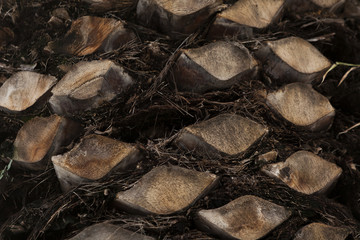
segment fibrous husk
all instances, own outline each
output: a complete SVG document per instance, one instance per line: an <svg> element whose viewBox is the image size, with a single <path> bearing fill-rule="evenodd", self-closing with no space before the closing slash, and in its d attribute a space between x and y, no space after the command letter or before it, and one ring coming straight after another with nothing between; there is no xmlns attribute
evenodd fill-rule
<svg viewBox="0 0 360 240"><path fill-rule="evenodd" d="M14 154L13 159L21 166L34 170L41 170L47 167L49 160L51 156L60 153L63 147L67 146L69 144L77 137L78 137L81 131L79 123L66 118L55 115L50 115L52 116L44 118L42 117L36 117L25 123L18 133L14 143Z"/></svg>
<svg viewBox="0 0 360 240"><path fill-rule="evenodd" d="M125 211L141 214L158 214L163 215L172 214L184 210L210 191L217 183L219 179L216 175L206 172L199 172L175 166L165 167L164 165L153 169L145 175L130 189L123 192L119 192L116 196L115 202L116 206Z"/></svg>
<svg viewBox="0 0 360 240"><path fill-rule="evenodd" d="M266 102L268 106L286 120L291 123L299 127L312 131L316 131L327 130L331 125L335 114L335 110L332 106L327 98L314 90L310 84L300 83L292 83L284 86L276 91L272 92L267 95Z"/></svg>
<svg viewBox="0 0 360 240"><path fill-rule="evenodd" d="M50 42L45 49L51 52L82 56L94 53L95 51L106 52L110 52L137 38L131 30L125 28L122 21L109 18L102 18L90 16L84 16L72 22L71 28L62 39L56 41Z"/></svg>
<svg viewBox="0 0 360 240"><path fill-rule="evenodd" d="M218 14L208 33L210 38L222 38L226 36L232 37L235 36L240 39L248 39L253 37L253 32L263 30L267 28L272 24L280 19L282 15L285 0L238 0L235 4Z"/></svg>
<svg viewBox="0 0 360 240"><path fill-rule="evenodd" d="M276 227L290 217L291 212L286 209L282 206L277 205L273 203L255 196L247 195L238 198L219 208L207 210L200 210L197 215L199 220L197 225L204 231L209 232L218 236L222 239L231 239L252 240L261 238L265 236Z"/></svg>
<svg viewBox="0 0 360 240"><path fill-rule="evenodd" d="M0 10L0 15L3 19L11 18L13 24L15 24L17 23L19 18L20 18L20 7L17 1L15 0L1 0L0 2L1 12Z"/></svg>
<svg viewBox="0 0 360 240"><path fill-rule="evenodd" d="M4 28L0 28L0 49L1 51L2 47L9 43L13 40L15 36L13 31L10 28L6 27L2 27Z"/></svg>
<svg viewBox="0 0 360 240"><path fill-rule="evenodd" d="M131 7L136 4L137 0L120 0L122 1L114 0L82 0L82 1L87 3L90 4L90 10L93 12L105 12L110 10L119 9L123 9L127 7Z"/></svg>
<svg viewBox="0 0 360 240"><path fill-rule="evenodd" d="M348 0L345 2L344 11L344 16L347 17L353 17L359 19L360 19L360 2L356 0Z"/></svg>
<svg viewBox="0 0 360 240"><path fill-rule="evenodd" d="M345 240L350 233L351 232L347 229L339 227L334 227L321 223L312 223L305 226L298 231L295 236L294 240Z"/></svg>
<svg viewBox="0 0 360 240"><path fill-rule="evenodd" d="M39 74L34 72L26 71L22 71L14 74L0 87L0 109L14 113L18 113L27 109L34 105L39 99L47 93L56 82L58 80L52 76Z"/></svg>
<svg viewBox="0 0 360 240"><path fill-rule="evenodd" d="M346 0L287 0L287 10L291 13L299 13L321 11L328 11L333 12L337 10L342 6L344 5L345 1Z"/></svg>
<svg viewBox="0 0 360 240"><path fill-rule="evenodd" d="M154 238L143 235L133 232L127 230L120 227L119 226L107 223L100 223L92 225L86 228L75 236L67 240L122 240L120 239L129 240L155 240Z"/></svg>
<svg viewBox="0 0 360 240"><path fill-rule="evenodd" d="M146 26L154 28L162 32L170 35L176 37L179 35L183 34L187 35L194 32L198 28L204 25L211 15L217 11L218 7L222 2L221 0L175 0L171 1L165 0L138 0L137 11L136 11L139 22Z"/></svg>
<svg viewBox="0 0 360 240"><path fill-rule="evenodd" d="M306 194L321 193L327 193L336 182L342 173L342 169L335 164L329 162L310 152L304 151L298 151L285 160L287 161L267 165L262 168L263 172L272 177L279 179L291 188L295 190Z"/></svg>
<svg viewBox="0 0 360 240"><path fill-rule="evenodd" d="M265 73L272 79L280 83L287 82L305 82L309 83L313 81L321 78L331 65L331 62L318 51L315 47L305 40L297 37L290 37L274 41L269 41L264 44L266 45L256 52L255 56L262 62Z"/></svg>
<svg viewBox="0 0 360 240"><path fill-rule="evenodd" d="M184 128L180 133L175 142L180 147L200 154L204 154L208 156L213 157L224 154L229 156L235 156L245 151L269 131L266 127L251 120L234 114L221 114L216 117Z"/></svg>
<svg viewBox="0 0 360 240"><path fill-rule="evenodd" d="M122 67L117 65L109 60L98 60L100 61L80 62L73 66L71 70L64 76L52 90L53 96L50 98L49 103L52 110L59 115L68 115L76 112L88 110L100 106L103 102L112 100L116 96L122 93L129 86L133 83L133 79L126 73Z"/></svg>
<svg viewBox="0 0 360 240"><path fill-rule="evenodd" d="M128 143L121 142L110 138L93 134L85 137L70 151L62 155L53 156L52 159L56 173L63 191L67 191L80 184L98 180L103 178L113 171L125 171L134 168L141 157L139 150L134 146Z"/></svg>
<svg viewBox="0 0 360 240"><path fill-rule="evenodd" d="M177 89L181 91L197 92L200 93L211 90L228 88L240 81L252 79L257 75L257 67L258 63L244 46L222 41L218 41L199 48L182 50L182 53L177 61L172 75L176 84Z"/></svg>
<svg viewBox="0 0 360 240"><path fill-rule="evenodd" d="M342 91L340 93L337 100L339 102L341 109L347 112L355 115L360 113L360 84L356 83L357 84L352 84L347 87Z"/></svg>

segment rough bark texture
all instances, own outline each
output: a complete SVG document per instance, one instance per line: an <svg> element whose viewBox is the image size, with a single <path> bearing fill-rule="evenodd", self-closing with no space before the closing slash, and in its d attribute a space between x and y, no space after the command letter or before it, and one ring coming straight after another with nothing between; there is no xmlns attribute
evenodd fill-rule
<svg viewBox="0 0 360 240"><path fill-rule="evenodd" d="M71 28L64 37L63 39L49 43L46 49L56 53L71 54L79 56L82 56L94 53L95 51L106 52L114 50L131 41L136 39L135 33L125 28L123 22L114 19L85 16L78 19L72 23Z"/></svg>
<svg viewBox="0 0 360 240"><path fill-rule="evenodd" d="M314 90L311 85L302 83L292 83L284 86L278 90L270 93L267 95L266 100L267 105L287 121L299 127L313 131L319 131L328 129L331 125L335 114L335 110L332 106L327 98Z"/></svg>
<svg viewBox="0 0 360 240"><path fill-rule="evenodd" d="M109 60L100 60L102 61L80 62L73 66L71 70L67 73L51 91L53 95L49 101L50 106L55 113L62 115L67 115L84 110L88 110L100 106L103 102L112 100L116 96L124 92L133 82L132 78L126 73L122 67L115 64Z"/></svg>
<svg viewBox="0 0 360 240"><path fill-rule="evenodd" d="M287 158L285 162L281 162L268 165L262 168L262 171L272 177L280 179L282 181L291 188L295 190L307 194L320 193L327 194L336 183L342 173L342 169L334 164L327 161L310 152L304 151L298 151Z"/></svg>
<svg viewBox="0 0 360 240"><path fill-rule="evenodd" d="M225 205L217 209L201 210L198 213L199 221L199 225L206 230L219 236L225 239L242 239L247 240L258 239L266 235L267 233L290 217L291 212L283 207L257 197L255 196L247 195L236 199Z"/></svg>
<svg viewBox="0 0 360 240"><path fill-rule="evenodd" d="M244 118L237 115L228 114L224 114L203 122L189 126L183 129L176 140L176 144L180 147L192 151L198 152L206 155L210 157L214 157L220 154L235 156L245 151L268 132L267 128L249 119Z"/></svg>
<svg viewBox="0 0 360 240"><path fill-rule="evenodd" d="M0 88L0 109L14 113L18 113L27 109L34 105L39 99L47 93L56 82L56 78L52 76L48 76L28 71L21 71L11 76Z"/></svg>
<svg viewBox="0 0 360 240"><path fill-rule="evenodd" d="M247 81L256 77L257 73L257 63L250 54L246 48L240 45L237 46L231 43L230 43L220 41L207 45L197 49L189 49L183 50L174 67L173 75L173 79L176 89L180 91L184 91L200 93L206 92L210 90L225 89L230 87L242 81Z"/></svg>
<svg viewBox="0 0 360 240"><path fill-rule="evenodd" d="M272 42L267 42L265 46L255 53L255 56L261 61L266 74L278 83L300 82L311 83L312 81L319 80L331 65L331 62L321 54L318 50L305 40L295 37L288 38L282 39Z"/></svg>
<svg viewBox="0 0 360 240"><path fill-rule="evenodd" d="M176 0L172 1L162 0L139 0L137 7L137 17L140 22L145 25L156 29L162 32L170 35L174 37L183 35L187 35L194 32L207 21L208 21L210 16L217 11L217 7L221 4L222 0L201 0L197 1L187 0Z"/></svg>
<svg viewBox="0 0 360 240"><path fill-rule="evenodd" d="M232 6L217 15L215 21L210 28L209 35L210 38L222 38L225 36L232 37L236 37L240 39L249 39L253 37L253 31L257 32L262 31L269 27L272 24L278 21L281 17L283 12L284 0L241 0L243 1L238 1Z"/></svg>
<svg viewBox="0 0 360 240"><path fill-rule="evenodd" d="M64 191L70 190L70 188L85 182L98 180L106 176L111 172L116 170L123 171L134 168L141 157L140 153L135 147L130 144L118 141L105 137L97 135L89 135L80 140L82 141L70 151L62 155L53 156L52 161L55 167L56 173Z"/></svg>
<svg viewBox="0 0 360 240"><path fill-rule="evenodd" d="M141 214L154 214L167 215L187 209L190 205L195 203L200 198L207 194L218 182L218 177L213 174L203 172L199 172L174 166L168 167L156 167L145 175L142 178L137 184L130 189L124 192L120 192L116 195L115 204L120 208L126 211Z"/></svg>
<svg viewBox="0 0 360 240"><path fill-rule="evenodd" d="M89 227L88 227L81 232L75 236L67 240L100 240L98 239L115 240L123 239L130 240L155 240L154 238L146 236L133 232L124 229L116 225L111 224L107 223L98 223L100 224L95 224Z"/></svg>

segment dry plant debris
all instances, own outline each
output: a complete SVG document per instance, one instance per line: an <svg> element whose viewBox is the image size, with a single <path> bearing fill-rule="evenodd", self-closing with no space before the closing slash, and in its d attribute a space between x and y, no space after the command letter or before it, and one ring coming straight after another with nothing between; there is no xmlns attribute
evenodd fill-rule
<svg viewBox="0 0 360 240"><path fill-rule="evenodd" d="M27 81L12 86L0 95L0 106L5 103L4 96L28 101L21 110L11 111L2 106L0 113L0 186L0 239L70 239L88 227L105 222L125 230L155 239L210 239L224 237L224 231L211 231L198 224L198 212L220 209L235 200L249 195L275 205L285 207L290 216L275 228L269 228L261 234L261 239L294 239L301 228L313 223L319 223L339 229L346 229L346 240L360 239L360 153L359 104L360 20L357 0L323 1L326 5L320 6L310 0L265 1L229 0L179 0L174 1L152 0L65 0L29 1L1 0L0 8L0 91L8 87L8 79L25 70L30 75L51 77L52 81L43 89L35 82ZM104 177L75 184L60 182L52 161L42 165L45 169L37 171L24 168L14 160L14 146L22 142L39 158L51 156L57 145L49 140L61 132L59 128L47 136L50 127L31 127L39 119L63 118L65 114L67 119L81 124L79 136L58 148L57 156L64 156L74 151L86 138L95 134L117 143L122 142L136 147L144 156L127 172L110 165L94 169L95 175ZM308 151L337 166L342 172L335 185L325 193L303 194L260 171L265 165L283 163L289 155L299 151ZM187 128L204 125L225 115L236 116L259 127L246 134L252 140L242 149L224 141L242 138L241 124L217 122L209 129L205 154L176 146L177 141ZM186 74L184 69L175 74L178 62L185 56L192 60L193 71L203 70L199 79L212 75L222 83L238 76L240 80L222 87L198 91L177 89L173 79ZM298 110L297 123L311 120L300 126L292 123L266 103L266 97L289 88L288 83L301 81L310 85L296 85L283 103L292 114ZM139 195L151 192L155 197L147 210L124 204L122 209L114 208L117 193L135 192L139 185L148 185ZM153 184L156 179L147 175L160 168L173 170L157 185ZM248 22L235 23L239 15L229 14L240 5L249 7L244 16ZM95 144L88 144L90 151L99 150L96 161L114 153L108 148L97 148ZM240 66L250 67L248 76L233 70ZM15 140L27 129L29 141ZM65 192L60 188L67 184L73 188ZM83 164L89 166L88 161L94 159L87 155ZM215 26L220 26L224 32L218 31L213 35ZM79 128L72 128L65 135L69 136ZM208 50L215 46L217 56ZM329 227L323 231L334 236ZM261 225L252 224L253 229L260 229ZM323 104L324 109L319 114L318 107ZM233 150L226 154L229 146L235 146ZM269 54L261 58L262 51ZM322 168L318 172L328 172Z"/></svg>

